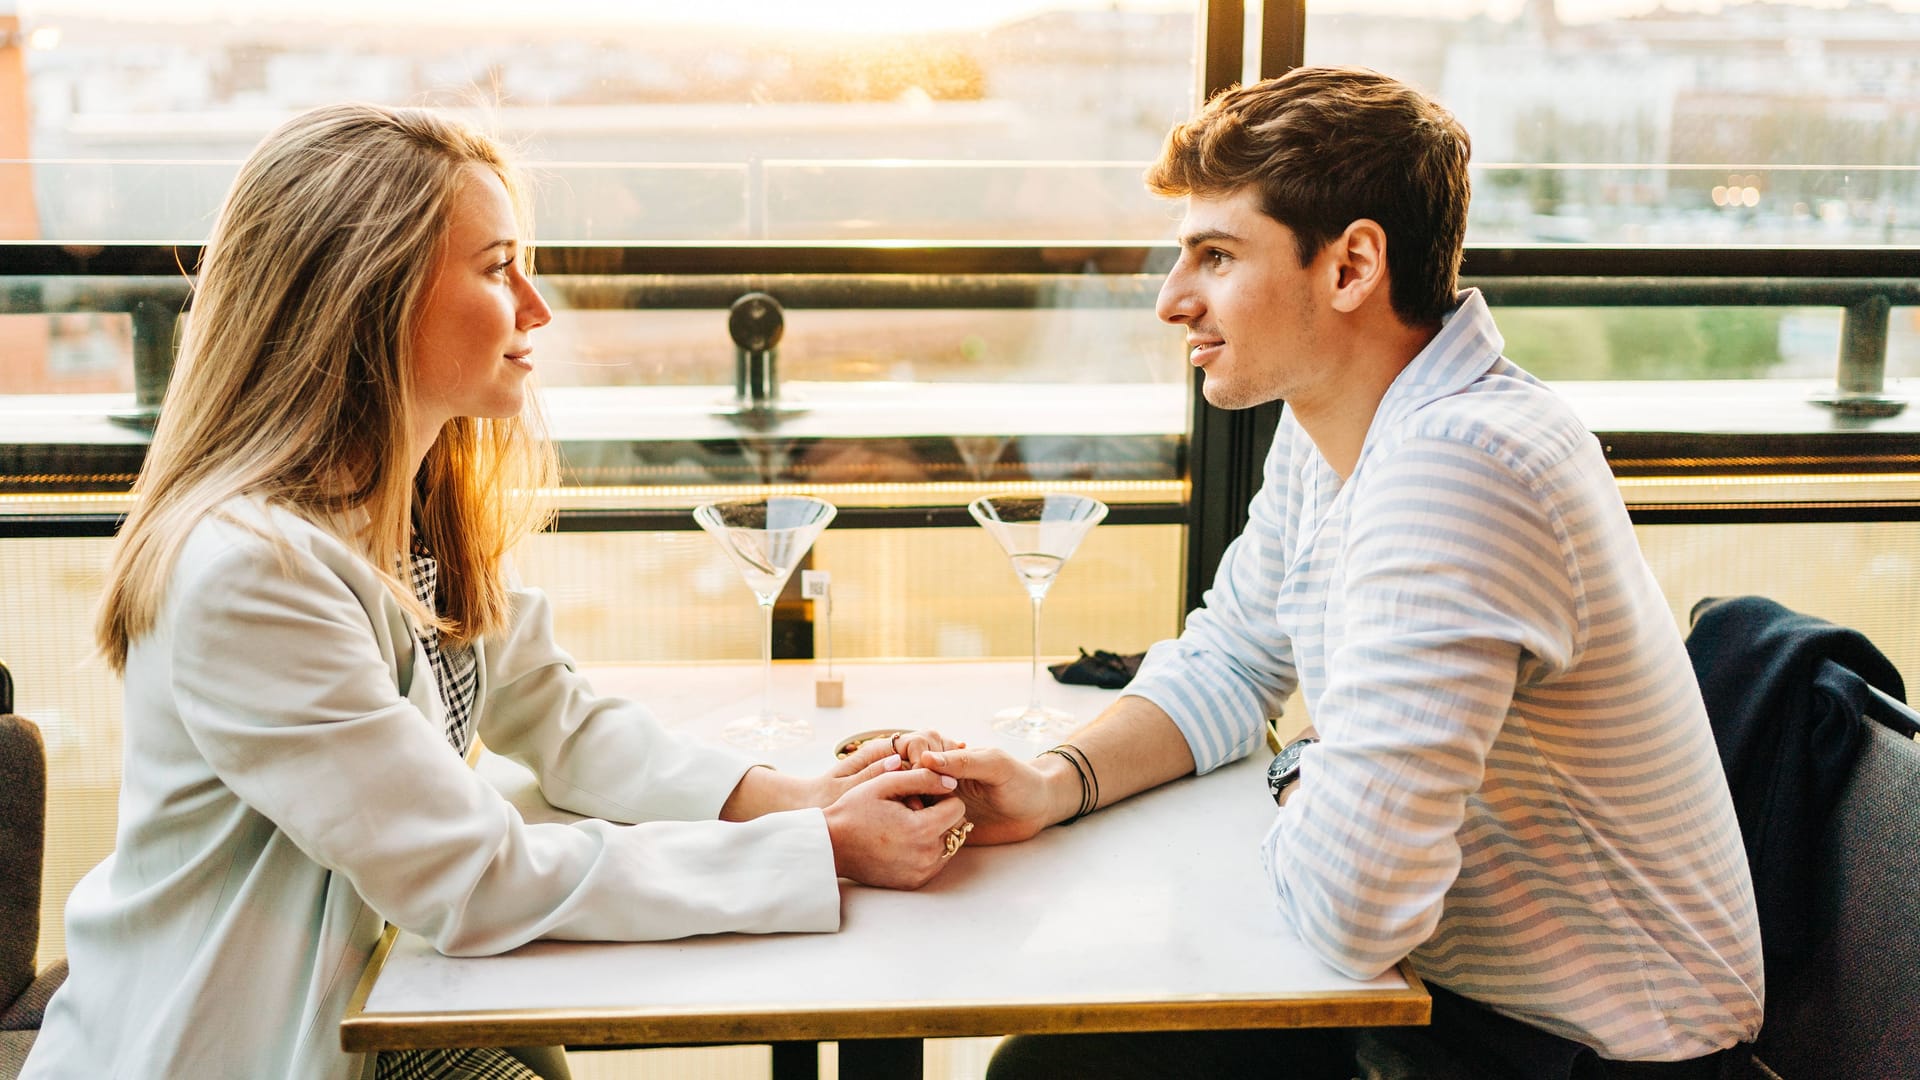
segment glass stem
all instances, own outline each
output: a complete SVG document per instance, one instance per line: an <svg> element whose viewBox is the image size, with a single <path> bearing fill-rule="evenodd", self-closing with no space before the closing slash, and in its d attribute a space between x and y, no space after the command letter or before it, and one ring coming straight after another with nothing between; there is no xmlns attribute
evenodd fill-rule
<svg viewBox="0 0 1920 1080"><path fill-rule="evenodd" d="M772 652L772 636L774 605L770 602L761 603L764 616L762 642L763 679L760 721L762 728L770 730L773 726L773 714L771 706Z"/></svg>
<svg viewBox="0 0 1920 1080"><path fill-rule="evenodd" d="M1029 712L1037 711L1040 707L1038 697L1040 662L1040 649L1039 634L1041 609L1044 597L1035 595L1032 599L1032 647L1029 704L1028 708Z"/></svg>

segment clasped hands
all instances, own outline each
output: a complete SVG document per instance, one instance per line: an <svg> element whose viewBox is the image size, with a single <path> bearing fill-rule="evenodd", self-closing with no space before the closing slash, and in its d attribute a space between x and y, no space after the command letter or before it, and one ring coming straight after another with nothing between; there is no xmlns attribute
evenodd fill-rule
<svg viewBox="0 0 1920 1080"><path fill-rule="evenodd" d="M969 839L989 844L1027 839L1051 821L1052 797L1042 768L997 749L969 749L932 731L917 731L865 741L823 778L832 796L825 809L839 875L867 884L912 890L932 879Z"/></svg>

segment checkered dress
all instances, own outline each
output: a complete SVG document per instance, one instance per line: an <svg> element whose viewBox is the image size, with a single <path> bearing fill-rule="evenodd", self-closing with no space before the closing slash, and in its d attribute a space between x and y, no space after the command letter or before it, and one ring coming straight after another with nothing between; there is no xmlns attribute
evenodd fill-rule
<svg viewBox="0 0 1920 1080"><path fill-rule="evenodd" d="M539 1076L518 1060L499 1048L467 1048L463 1049L429 1049L380 1053L377 1062L377 1080L540 1080ZM424 627L415 631L428 656L446 716L445 734L451 746L464 757L473 741L473 707L477 690L477 661L472 647L443 648L436 628ZM416 534L409 557L409 577L416 596L430 609L437 611L437 563Z"/></svg>
<svg viewBox="0 0 1920 1080"><path fill-rule="evenodd" d="M540 1076L505 1051L497 1048L468 1048L464 1049L428 1049L381 1053L378 1058L376 1080L541 1080Z"/></svg>
<svg viewBox="0 0 1920 1080"><path fill-rule="evenodd" d="M464 757L473 741L473 711L477 688L477 662L472 646L443 647L438 629L429 626L417 629L416 634L429 658L446 718L445 734L451 746ZM437 612L437 563L416 534L409 560L409 574L414 593L426 607Z"/></svg>

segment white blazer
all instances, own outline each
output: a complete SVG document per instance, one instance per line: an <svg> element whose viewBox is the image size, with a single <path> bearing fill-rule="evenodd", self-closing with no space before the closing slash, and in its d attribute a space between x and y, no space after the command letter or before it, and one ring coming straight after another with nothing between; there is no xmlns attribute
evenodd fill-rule
<svg viewBox="0 0 1920 1080"><path fill-rule="evenodd" d="M479 644L478 732L488 747L531 768L550 803L595 819L569 825L528 824L449 747L431 669L402 609L367 561L333 533L287 511L237 499L194 529L172 573L159 625L131 646L125 673L124 762L116 851L78 884L66 908L70 977L53 999L23 1077L341 1079L373 1076L373 1058L342 1052L338 1023L386 922L423 936L448 955L496 954L535 939L644 940L718 932L834 931L839 925L839 891L824 817L818 809L775 814L742 824L712 820L750 763L668 732L639 704L596 696L552 640L549 605L538 591L515 592L511 630ZM257 530L277 532L289 545L280 550Z"/></svg>

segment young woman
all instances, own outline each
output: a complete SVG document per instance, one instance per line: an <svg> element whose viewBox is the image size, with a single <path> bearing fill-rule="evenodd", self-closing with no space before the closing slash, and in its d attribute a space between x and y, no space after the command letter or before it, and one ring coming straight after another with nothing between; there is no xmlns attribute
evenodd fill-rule
<svg viewBox="0 0 1920 1080"><path fill-rule="evenodd" d="M350 105L313 110L271 133L241 169L202 258L187 338L111 569L97 631L104 654L125 677L125 754L116 851L77 886L66 912L71 977L50 1005L26 1077L252 1077L494 1076L565 1075L563 1062L504 1051L356 1057L338 1048L342 1010L387 922L424 936L448 954L495 954L534 939L657 939L712 932L833 931L839 922L838 878L911 889L934 875L964 812L947 779L901 766L882 743L819 778L791 777L665 733L642 706L596 696L553 642L547 601L508 582L502 558L539 520L526 499L551 481L552 448L532 430L530 334L551 316L527 275L524 230L513 174L495 143L431 112ZM590 817L576 825L529 825L465 764L474 736L534 770L549 801Z"/></svg>

